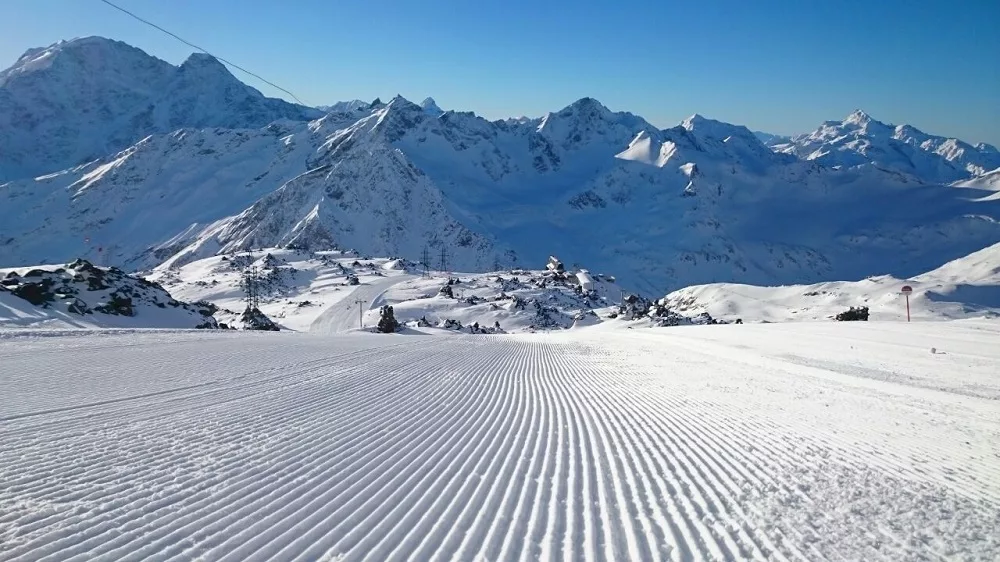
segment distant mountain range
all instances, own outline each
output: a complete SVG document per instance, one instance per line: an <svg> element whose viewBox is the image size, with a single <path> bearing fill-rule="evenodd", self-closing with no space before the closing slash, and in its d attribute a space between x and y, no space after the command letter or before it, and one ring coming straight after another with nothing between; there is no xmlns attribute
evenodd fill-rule
<svg viewBox="0 0 1000 562"><path fill-rule="evenodd" d="M883 273L904 277L927 271L1000 240L1000 204L994 170L1000 167L993 147L933 137L906 126L892 128L857 112L841 123L827 122L810 135L767 140L743 127L694 115L673 128L660 129L632 113L614 112L589 97L541 117L490 121L467 112L443 111L430 97L419 106L404 99L341 102L320 110L267 98L239 81L210 56L194 55L177 68L120 42L91 37L31 50L0 76L0 183L0 243L0 265L67 262L78 256L135 270L188 261L248 247L357 248L360 252L419 260L425 249L448 269L483 271L499 265L538 265L550 255L618 276L623 286L655 294L692 284L728 281L761 284L809 283L829 279L856 279Z"/></svg>
<svg viewBox="0 0 1000 562"><path fill-rule="evenodd" d="M1000 153L995 146L984 143L972 145L957 139L930 135L910 125L889 125L876 120L861 110L857 110L840 122L828 120L813 132L788 138L774 137L764 142L777 151L795 155L803 159L816 161L827 166L852 167L870 164L888 169L905 173L923 181L945 183L964 180L1000 169Z"/></svg>

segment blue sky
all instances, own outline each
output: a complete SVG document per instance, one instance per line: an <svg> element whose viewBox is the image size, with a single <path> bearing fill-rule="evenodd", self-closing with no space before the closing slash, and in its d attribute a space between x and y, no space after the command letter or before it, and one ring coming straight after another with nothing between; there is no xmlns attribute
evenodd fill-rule
<svg viewBox="0 0 1000 562"><path fill-rule="evenodd" d="M970 142L1000 142L1000 0L910 1L715 0L631 2L509 0L503 1L384 0L372 3L325 0L116 0L119 4L288 89L308 104L401 95L418 102L430 94L446 109L471 110L490 118L543 114L589 95L614 110L630 110L665 128L694 113L775 133L799 133L862 108L881 121L911 124L931 133L957 136ZM25 49L79 36L100 35L122 40L178 65L192 49L94 0L3 0L0 4L0 67L8 67ZM284 95L237 72L238 77L270 95Z"/></svg>

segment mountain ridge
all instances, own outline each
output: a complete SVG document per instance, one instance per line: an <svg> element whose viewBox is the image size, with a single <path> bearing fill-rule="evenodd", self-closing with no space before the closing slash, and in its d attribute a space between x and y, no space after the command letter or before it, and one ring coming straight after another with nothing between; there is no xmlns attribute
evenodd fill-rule
<svg viewBox="0 0 1000 562"><path fill-rule="evenodd" d="M97 37L86 37L56 43L47 47L29 50L10 68L0 73L0 154L6 155L0 163L0 181L31 177L71 167L126 148L152 133L167 133L183 127L259 128L277 119L309 120L321 116L319 111L264 96L257 90L240 82L224 65L209 55L197 52L176 67L125 43Z"/></svg>
<svg viewBox="0 0 1000 562"><path fill-rule="evenodd" d="M970 179L1000 168L1000 154L994 146L984 143L970 144L958 139L928 134L909 124L893 125L879 121L858 108L841 121L826 121L812 132L794 136L787 140L771 144L771 148L778 152L794 155L803 159L817 161L826 166L851 167L870 164L905 173L932 183L948 183Z"/></svg>
<svg viewBox="0 0 1000 562"><path fill-rule="evenodd" d="M424 248L449 254L449 266L477 272L498 262L508 266L539 264L552 254L617 275L626 287L656 294L685 285L732 280L757 284L812 283L829 277L860 278L884 269L902 276L923 272L1000 240L1000 202L987 181L957 189L868 161L837 167L769 148L748 128L693 115L674 127L659 129L635 114L614 111L586 97L536 119L490 121L471 112L434 111L398 96L305 120L281 118L257 128L194 126L149 134L118 152L110 152L88 163L0 185L0 263L64 262L78 255L137 270L198 259L220 252L264 246L345 247L418 261ZM202 97L171 95L181 106L166 113L194 122ZM187 73L219 72L220 64L200 54L187 62ZM232 118L250 121L266 117L238 104L223 103ZM878 127L866 114L857 113L850 127ZM181 91L200 94L179 81Z"/></svg>

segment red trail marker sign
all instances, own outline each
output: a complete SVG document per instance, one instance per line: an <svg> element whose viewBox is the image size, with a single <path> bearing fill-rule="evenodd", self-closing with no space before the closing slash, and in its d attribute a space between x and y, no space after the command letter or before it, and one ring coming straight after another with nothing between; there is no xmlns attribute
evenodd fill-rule
<svg viewBox="0 0 1000 562"><path fill-rule="evenodd" d="M904 295L906 299L907 321L910 322L910 315L909 296L912 292L912 287L908 285L904 285L899 291Z"/></svg>

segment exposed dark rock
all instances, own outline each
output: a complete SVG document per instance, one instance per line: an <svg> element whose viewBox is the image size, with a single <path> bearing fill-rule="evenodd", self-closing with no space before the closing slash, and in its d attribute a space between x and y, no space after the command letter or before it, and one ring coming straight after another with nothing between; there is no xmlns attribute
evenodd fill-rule
<svg viewBox="0 0 1000 562"><path fill-rule="evenodd" d="M264 331L279 331L280 329L273 321L257 308L247 307L241 315L240 318L245 330Z"/></svg>
<svg viewBox="0 0 1000 562"><path fill-rule="evenodd" d="M87 304L79 299L74 299L74 301L68 304L67 309L68 312L80 315L93 314L93 312L87 305Z"/></svg>
<svg viewBox="0 0 1000 562"><path fill-rule="evenodd" d="M106 303L95 307L94 310L101 313L131 317L135 315L132 299L117 292L113 292Z"/></svg>
<svg viewBox="0 0 1000 562"><path fill-rule="evenodd" d="M846 311L840 313L835 316L837 321L868 321L869 317L869 308L864 306L856 308L852 306Z"/></svg>
<svg viewBox="0 0 1000 562"><path fill-rule="evenodd" d="M397 331L400 326L394 315L393 308L394 307L387 305L381 307L380 312L380 319L377 326L378 333L393 333Z"/></svg>

